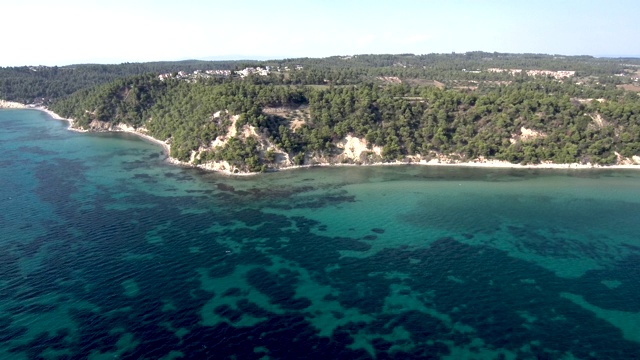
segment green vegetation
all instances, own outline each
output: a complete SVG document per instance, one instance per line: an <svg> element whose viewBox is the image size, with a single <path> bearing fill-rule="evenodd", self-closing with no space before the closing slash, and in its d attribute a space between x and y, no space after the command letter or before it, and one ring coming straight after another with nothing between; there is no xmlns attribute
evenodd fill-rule
<svg viewBox="0 0 640 360"><path fill-rule="evenodd" d="M97 85L107 83L123 77L152 73L156 74L183 71L191 72L200 69L210 70L234 68L239 62L226 61L216 62L194 61L180 61L176 62L128 63L116 65L83 64L58 67L34 66L12 67L0 67L0 99L29 103L42 103L47 104L53 100L61 98L81 89L90 88Z"/></svg>
<svg viewBox="0 0 640 360"><path fill-rule="evenodd" d="M335 156L342 151L335 146L348 135L365 139L370 147L382 147L382 160L390 161L418 154L425 158L437 153L456 156L469 160L479 157L534 164L541 162L614 164L617 160L616 151L625 157L640 155L640 101L638 94L617 88L618 84L632 82L630 67L640 63L639 59L598 59L586 57L468 53L439 55L362 55L348 58L302 59L247 63L186 63L182 65L237 70L249 65L271 67L269 75L189 77L184 79L175 76L160 80L158 74L177 63L139 64L134 76L120 76L114 71L107 76L76 85L79 90L68 96L69 88L53 92L55 81L42 81L54 100L50 107L62 116L74 118L78 127L91 128L95 121L144 127L152 137L171 142L171 156L186 162L197 153L195 162L224 161L244 171L264 171L276 161L276 152L285 153L296 164L302 164L306 155ZM528 76L525 70L518 73L487 71L492 68L534 70L575 70L574 76L556 79L549 76ZM234 127L240 135L248 124L259 137L230 137L222 147L210 147L215 138L227 137L233 116L238 116ZM305 118L294 128L288 111L304 109ZM20 96L33 99L41 94L28 91L31 83L26 82ZM259 138L276 147L267 151ZM114 69L129 69L130 65L113 65ZM0 71L0 84L6 84L7 80ZM9 100L18 100L22 97L3 95Z"/></svg>

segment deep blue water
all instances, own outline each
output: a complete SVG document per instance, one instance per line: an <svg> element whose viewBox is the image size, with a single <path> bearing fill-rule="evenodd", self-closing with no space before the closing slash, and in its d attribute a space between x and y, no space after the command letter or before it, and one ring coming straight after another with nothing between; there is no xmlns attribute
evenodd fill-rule
<svg viewBox="0 0 640 360"><path fill-rule="evenodd" d="M1 110L0 123L0 359L173 359L227 358L250 359L418 358L485 359L503 358L632 359L640 356L640 171L602 170L561 171L419 167L349 167L308 169L236 178L171 166L158 146L124 134L78 134L39 111Z"/></svg>

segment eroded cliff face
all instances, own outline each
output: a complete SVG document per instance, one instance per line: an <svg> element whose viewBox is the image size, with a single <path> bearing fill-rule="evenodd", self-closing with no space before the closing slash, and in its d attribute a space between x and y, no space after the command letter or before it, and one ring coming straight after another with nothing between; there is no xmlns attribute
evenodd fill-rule
<svg viewBox="0 0 640 360"><path fill-rule="evenodd" d="M146 135L147 129L143 127L137 128L124 123L116 123L97 120L93 120L89 125L88 129L85 130L96 132L125 132L136 133Z"/></svg>
<svg viewBox="0 0 640 360"><path fill-rule="evenodd" d="M271 152L275 158L275 161L269 165L269 169L278 169L286 167L291 167L293 164L291 156L271 142L264 134L257 132L254 126L246 124L240 129L235 127L240 115L231 115L231 124L227 130L226 134L218 137L207 146L202 146L197 150L192 151L188 164L195 165L203 169L235 174L247 172L241 170L225 161L212 161L200 162L201 156L206 152L212 150L220 149L227 145L232 138L236 138L244 142L249 138L256 139L258 153L262 160L266 157L267 152Z"/></svg>
<svg viewBox="0 0 640 360"><path fill-rule="evenodd" d="M116 131L116 127L113 123L102 121L97 120L93 120L89 125L89 130L92 131L100 132L109 131Z"/></svg>

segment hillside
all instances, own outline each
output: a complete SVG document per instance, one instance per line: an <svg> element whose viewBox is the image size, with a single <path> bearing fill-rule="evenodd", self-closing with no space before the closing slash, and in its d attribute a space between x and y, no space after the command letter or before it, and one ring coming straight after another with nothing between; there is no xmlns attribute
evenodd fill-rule
<svg viewBox="0 0 640 360"><path fill-rule="evenodd" d="M491 159L524 164L553 163L575 163L608 165L634 162L634 156L640 155L640 100L637 93L621 89L622 85L637 86L637 59L605 59L535 55L469 53L465 54L397 55L364 55L318 59L290 59L277 61L215 64L194 62L188 66L207 65L212 69L150 73L124 77L80 89L74 93L53 98L50 108L62 116L75 119L75 126L96 131L130 128L169 144L172 158L193 165L230 172L253 172L299 165L334 163L412 162L433 160L466 162L476 159ZM139 69L153 69L152 65L141 65Z"/></svg>

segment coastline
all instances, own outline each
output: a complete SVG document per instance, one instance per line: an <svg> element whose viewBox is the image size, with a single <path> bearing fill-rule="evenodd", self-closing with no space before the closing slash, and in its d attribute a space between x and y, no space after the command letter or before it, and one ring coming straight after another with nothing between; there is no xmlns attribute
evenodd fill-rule
<svg viewBox="0 0 640 360"><path fill-rule="evenodd" d="M9 101L4 100L0 99L0 109L23 109L27 108L27 105L21 103Z"/></svg>
<svg viewBox="0 0 640 360"><path fill-rule="evenodd" d="M64 121L68 122L68 130L76 132L92 132L89 130L80 129L73 127L75 119L65 118L44 106L29 104L24 104L16 102L11 102L3 100L0 100L0 109L36 110L44 112L50 116L54 120ZM141 132L133 128L122 124L118 124L115 129L106 130L109 132L120 132L131 133L144 139L162 146L168 157L170 153L170 145L164 142ZM172 161L179 162L178 160L172 158L168 158Z"/></svg>
<svg viewBox="0 0 640 360"><path fill-rule="evenodd" d="M182 163L178 160L170 157L170 145L165 141L160 140L146 134L142 131L134 128L132 126L128 126L124 124L117 124L115 129L107 130L107 132L122 132L132 134L137 136L145 140L162 146L163 150L167 156L168 161L173 163L177 162Z"/></svg>
<svg viewBox="0 0 640 360"><path fill-rule="evenodd" d="M582 170L595 169L640 169L640 165L609 165L605 166L594 164L580 164L576 163L566 164L559 164L549 163L524 165L505 162L498 160L489 160L485 162L472 161L470 162L463 162L447 163L436 160L426 161L425 160L418 162L412 161L379 162L367 164L360 164L338 163L334 164L324 163L305 165L297 165L275 169L279 171L318 167L346 167L369 166L401 166L406 165L429 166L454 167L491 168L528 169ZM253 174L260 174L258 173L250 173Z"/></svg>
<svg viewBox="0 0 640 360"><path fill-rule="evenodd" d="M365 166L393 166L406 165L464 167L485 168L535 169L579 170L596 169L627 169L640 170L640 164L625 164L607 165L570 163L566 164L557 164L548 162L537 164L522 165L499 160L489 160L481 158L466 162L454 160L445 156L429 160L410 161L378 162L366 164L346 163L321 163L270 168L267 172L273 172L318 167ZM262 174L258 172L235 172L225 169L215 169L205 164L196 165L170 157L170 143L155 138L139 130L125 124L118 124L102 131L106 132L122 132L135 135L147 141L160 145L167 156L167 162L175 165L198 168L207 171L211 171L230 176L250 176ZM74 120L62 117L44 106L25 104L0 100L0 109L30 109L44 112L55 120L65 121L69 123L68 130L79 132L91 132L91 130L73 128Z"/></svg>
<svg viewBox="0 0 640 360"><path fill-rule="evenodd" d="M87 132L87 130L73 128L74 120L72 119L64 118L59 115L56 113L43 106L28 106L24 109L31 109L38 110L44 112L49 115L52 119L57 120L64 121L68 122L68 130L72 131L81 132Z"/></svg>

